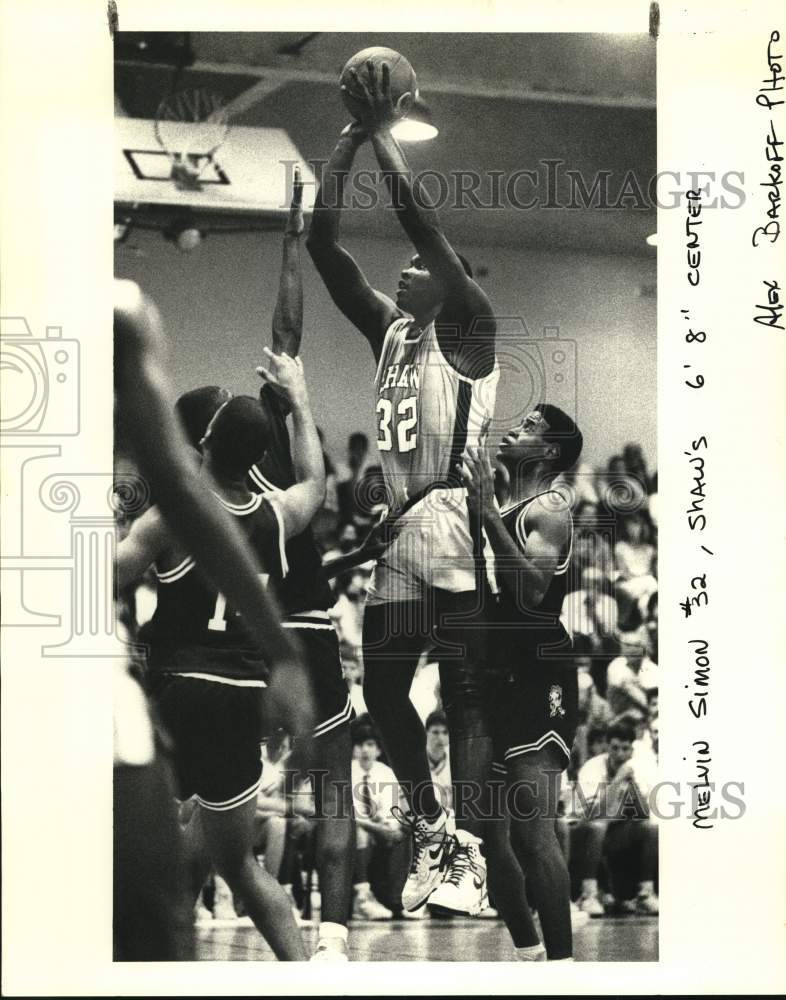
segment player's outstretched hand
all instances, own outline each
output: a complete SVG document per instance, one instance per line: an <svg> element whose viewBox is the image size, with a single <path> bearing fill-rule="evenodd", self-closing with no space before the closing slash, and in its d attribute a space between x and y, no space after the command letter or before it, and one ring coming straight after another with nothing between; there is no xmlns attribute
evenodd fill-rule
<svg viewBox="0 0 786 1000"><path fill-rule="evenodd" d="M299 357L293 358L285 353L276 354L266 347L262 349L268 359L269 368L261 365L256 368L257 374L267 383L274 387L289 402L290 406L302 408L308 404L308 398L302 362Z"/></svg>
<svg viewBox="0 0 786 1000"><path fill-rule="evenodd" d="M390 79L390 68L388 63L382 62L379 73L372 59L366 62L366 78L361 77L355 69L349 71L351 86L350 90L353 97L362 103L361 123L365 131L370 134L390 126L409 111L414 97L410 92L403 93L394 104L391 96ZM341 89L348 89L343 84Z"/></svg>
<svg viewBox="0 0 786 1000"><path fill-rule="evenodd" d="M495 512L494 472L486 451L470 445L465 451L462 468L462 479L467 491L467 500L469 509L473 513L483 516Z"/></svg>
<svg viewBox="0 0 786 1000"><path fill-rule="evenodd" d="M285 235L292 236L300 236L304 231L304 224L302 204L303 190L303 184L302 177L299 165L295 165L294 169L293 184L293 192L287 221L285 229Z"/></svg>
<svg viewBox="0 0 786 1000"><path fill-rule="evenodd" d="M388 549L400 532L403 527L399 519L389 517L386 510L380 514L378 519L372 526L362 545L362 550L367 556L368 560L377 560Z"/></svg>

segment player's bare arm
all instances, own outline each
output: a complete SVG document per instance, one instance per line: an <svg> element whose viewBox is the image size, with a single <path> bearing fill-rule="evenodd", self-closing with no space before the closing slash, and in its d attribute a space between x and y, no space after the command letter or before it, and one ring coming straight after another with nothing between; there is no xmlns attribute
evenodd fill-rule
<svg viewBox="0 0 786 1000"><path fill-rule="evenodd" d="M153 506L135 521L126 537L117 545L115 569L117 587L121 590L140 579L146 571L165 551L167 544L167 539L171 534L158 508Z"/></svg>
<svg viewBox="0 0 786 1000"><path fill-rule="evenodd" d="M293 195L283 237L283 253L277 298L272 323L273 351L278 354L285 353L292 357L299 355L303 325L303 291L300 246L304 229L302 203L303 185L299 167L294 170Z"/></svg>
<svg viewBox="0 0 786 1000"><path fill-rule="evenodd" d="M445 303L439 318L440 326L455 327L459 341L458 345L451 344L449 334L440 340L440 346L445 343L457 367L462 368L462 360L467 361L465 346L472 340L473 376L477 377L488 373L494 365L494 336L496 327L490 302L481 288L466 273L461 261L443 233L437 213L427 191L418 178L413 178L402 149L392 134L391 128L402 111L401 104L407 94L395 106L391 98L389 68L384 62L379 76L373 63L368 63L368 84L356 72L352 78L357 92L365 98L366 110L362 125L370 135L377 159L391 193L394 208L404 229L429 271L445 288Z"/></svg>
<svg viewBox="0 0 786 1000"><path fill-rule="evenodd" d="M262 379L282 394L290 407L293 425L292 446L291 450L296 482L292 487L277 494L274 501L283 516L285 537L289 538L304 531L325 499L325 470L322 448L311 411L301 360L284 354L275 354L265 347L264 351L268 360L268 367L261 365L255 369Z"/></svg>
<svg viewBox="0 0 786 1000"><path fill-rule="evenodd" d="M360 546L345 554L322 564L327 578L334 578L353 568L366 562L375 561L380 558L393 542L401 529L400 521L394 518L390 518L383 514L377 520Z"/></svg>
<svg viewBox="0 0 786 1000"><path fill-rule="evenodd" d="M346 178L352 166L357 149L367 138L360 124L356 122L344 128L330 158L324 168L306 244L313 261L334 303L368 340L374 354L375 360L379 359L386 329L399 312L391 299L372 288L355 260L339 242L339 230Z"/></svg>
<svg viewBox="0 0 786 1000"><path fill-rule="evenodd" d="M541 603L559 563L570 533L570 514L567 507L554 510L536 501L528 512L526 547L523 551L505 527L495 502L493 469L486 452L476 448L468 448L464 458L462 473L471 515L480 518L496 558L496 573L500 586L504 587L512 599L523 602L527 608L534 609Z"/></svg>

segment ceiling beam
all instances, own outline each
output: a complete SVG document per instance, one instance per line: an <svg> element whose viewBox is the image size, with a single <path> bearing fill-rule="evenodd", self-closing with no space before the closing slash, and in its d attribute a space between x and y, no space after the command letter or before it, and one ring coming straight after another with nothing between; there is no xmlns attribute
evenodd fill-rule
<svg viewBox="0 0 786 1000"><path fill-rule="evenodd" d="M656 99L639 96L617 96L584 94L556 91L531 89L517 84L508 85L475 81L440 81L425 81L423 88L426 94L446 94L491 99L645 110L656 110ZM255 66L232 63L217 63L197 60L188 69L193 72L260 77L260 82L238 96L232 103L239 102L237 111L233 106L233 115L239 114L260 101L284 84L298 82L326 85L339 89L336 74L313 70L297 70L288 68ZM170 65L117 60L118 65L129 65L172 70Z"/></svg>

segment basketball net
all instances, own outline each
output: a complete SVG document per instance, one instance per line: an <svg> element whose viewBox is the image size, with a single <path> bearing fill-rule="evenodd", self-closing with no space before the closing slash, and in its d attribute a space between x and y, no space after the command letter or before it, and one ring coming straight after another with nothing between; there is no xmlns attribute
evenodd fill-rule
<svg viewBox="0 0 786 1000"><path fill-rule="evenodd" d="M176 93L163 100L157 111L154 128L157 141L170 160L171 166L171 178L179 190L197 191L201 189L200 177L226 139L230 128L228 113L223 96L201 88Z"/></svg>

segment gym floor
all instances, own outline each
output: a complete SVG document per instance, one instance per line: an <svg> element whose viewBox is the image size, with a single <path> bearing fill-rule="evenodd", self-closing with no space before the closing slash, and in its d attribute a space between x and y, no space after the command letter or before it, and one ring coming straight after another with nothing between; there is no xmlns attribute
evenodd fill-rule
<svg viewBox="0 0 786 1000"><path fill-rule="evenodd" d="M352 961L428 961L501 962L513 960L513 946L501 921L456 918L452 920L431 920L419 922L353 922L350 927L350 956ZM625 916L594 919L574 933L574 956L576 961L591 962L639 961L650 962L658 960L658 920L652 917ZM198 925L197 930L197 958L206 961L273 961L273 955L256 930L249 926L227 926L217 921L215 926ZM316 931L304 929L307 946L313 948L316 941Z"/></svg>

